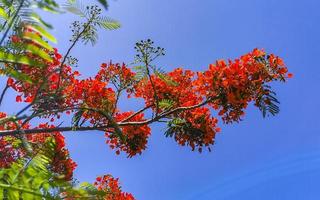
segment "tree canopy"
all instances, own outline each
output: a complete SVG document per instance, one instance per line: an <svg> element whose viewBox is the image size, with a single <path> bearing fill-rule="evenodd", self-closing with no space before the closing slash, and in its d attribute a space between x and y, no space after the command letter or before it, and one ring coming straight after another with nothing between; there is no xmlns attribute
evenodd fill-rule
<svg viewBox="0 0 320 200"><path fill-rule="evenodd" d="M95 130L105 135L106 143L116 154L125 153L129 158L142 153L146 149L149 137L152 133L150 125L154 123L162 123L167 127L163 135L174 139L180 146L188 146L193 151L201 152L205 150L212 151L216 136L222 129L218 126L218 119L227 124L241 121L245 114L245 110L251 102L261 111L263 116L276 115L279 111L279 102L270 83L283 82L292 77L281 58L260 49L255 49L234 60L219 60L211 64L203 71L194 71L178 68L168 72L155 65L154 61L165 54L165 48L156 46L151 39L141 40L135 44L136 55L132 64L103 62L95 76L83 79L75 68L78 60L70 55L78 42L96 44L99 29L113 30L120 28L120 24L115 20L102 15L104 10L95 5L91 6L84 6L75 1L69 1L61 7L53 0L35 1L14 0L8 1L2 0L0 6L1 26L2 38L0 44L1 73L7 76L6 85L1 94L0 106L8 89L14 90L16 94L15 103L22 103L26 107L11 113L0 112L0 199L135 199L131 194L123 192L117 180L110 175L98 176L94 184L85 183L76 184L73 177L73 172L77 165L70 156L65 144L63 132ZM60 13L64 10L78 15L80 20L71 24L72 37L67 52L62 54L47 41L55 42L56 38L47 31L53 26L41 19L32 6L48 11ZM121 110L118 105L122 96L128 99L139 99L144 102L144 107L136 110ZM56 120L62 117L71 118L71 124L58 124ZM108 5L106 1L98 1L107 9Z"/></svg>

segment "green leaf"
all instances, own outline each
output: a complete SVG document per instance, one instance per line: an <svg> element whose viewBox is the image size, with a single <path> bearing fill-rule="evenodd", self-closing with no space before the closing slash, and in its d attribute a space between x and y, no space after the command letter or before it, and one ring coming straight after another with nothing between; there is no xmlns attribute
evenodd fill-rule
<svg viewBox="0 0 320 200"><path fill-rule="evenodd" d="M13 1L3 0L0 1L4 4L4 6L8 7L12 6Z"/></svg>
<svg viewBox="0 0 320 200"><path fill-rule="evenodd" d="M56 14L60 12L59 8L58 10L59 6L55 1L51 0L44 0L46 1L41 1L37 2L36 6L41 9L45 11L50 12Z"/></svg>
<svg viewBox="0 0 320 200"><path fill-rule="evenodd" d="M19 198L19 191L17 190L8 190L7 196L8 194L8 199L13 199L11 200L15 199L18 200Z"/></svg>
<svg viewBox="0 0 320 200"><path fill-rule="evenodd" d="M45 29L38 25L32 24L34 25L28 25L27 28L31 29L36 32L40 34L42 36L46 38L52 42L55 43L57 43L57 41L55 37L45 30Z"/></svg>
<svg viewBox="0 0 320 200"><path fill-rule="evenodd" d="M72 13L81 17L85 17L86 15L86 10L84 6L81 2L74 0L69 0L65 5L64 3L63 8L68 11Z"/></svg>
<svg viewBox="0 0 320 200"><path fill-rule="evenodd" d="M179 84L177 82L173 81L171 77L168 76L164 73L158 72L160 71L155 71L155 75L157 76L166 83L171 86L178 86Z"/></svg>
<svg viewBox="0 0 320 200"><path fill-rule="evenodd" d="M272 91L270 86L266 85L264 85L262 94L259 94L256 100L256 104L255 105L259 108L262 113L263 117L269 116L267 115L270 114L274 116L280 112L280 108L279 105L280 103L276 97L276 93L273 91Z"/></svg>
<svg viewBox="0 0 320 200"><path fill-rule="evenodd" d="M44 59L50 62L52 62L53 59L52 58L48 53L38 47L34 45L30 44L31 45L26 45L25 44L24 49L27 51Z"/></svg>
<svg viewBox="0 0 320 200"><path fill-rule="evenodd" d="M97 1L103 5L105 9L108 9L109 5L107 1L105 0L99 0Z"/></svg>
<svg viewBox="0 0 320 200"><path fill-rule="evenodd" d="M47 52L35 45L31 44L17 43L19 44L13 44L13 48L15 48L15 49L20 51L18 52L25 51L31 53L38 56L43 59L47 61L52 62L53 59L52 58Z"/></svg>
<svg viewBox="0 0 320 200"><path fill-rule="evenodd" d="M4 192L3 188L0 188L0 199L4 199Z"/></svg>
<svg viewBox="0 0 320 200"><path fill-rule="evenodd" d="M51 29L53 28L51 24L49 24L42 19L37 13L33 12L29 17L35 21L36 22L40 24L41 24L47 28Z"/></svg>
<svg viewBox="0 0 320 200"><path fill-rule="evenodd" d="M6 20L8 20L9 17L8 16L4 8L0 7L0 16Z"/></svg>
<svg viewBox="0 0 320 200"><path fill-rule="evenodd" d="M24 64L37 67L43 67L44 65L44 64L34 60L26 56L21 55L17 55L5 52L0 50L0 62L4 62L4 63L8 62L9 63Z"/></svg>
<svg viewBox="0 0 320 200"><path fill-rule="evenodd" d="M159 107L162 109L169 109L173 107L174 102L172 100L168 99L164 99L159 102Z"/></svg>
<svg viewBox="0 0 320 200"><path fill-rule="evenodd" d="M53 48L45 41L39 36L37 34L30 32L26 32L22 37L25 39L31 40L33 42L51 51L53 51Z"/></svg>
<svg viewBox="0 0 320 200"><path fill-rule="evenodd" d="M97 22L99 26L105 29L110 30L115 30L120 28L121 26L119 22L113 19L106 17L100 17L98 21Z"/></svg>
<svg viewBox="0 0 320 200"><path fill-rule="evenodd" d="M74 115L72 119L72 126L77 127L79 126L79 123L84 112L84 110L81 110L77 111Z"/></svg>

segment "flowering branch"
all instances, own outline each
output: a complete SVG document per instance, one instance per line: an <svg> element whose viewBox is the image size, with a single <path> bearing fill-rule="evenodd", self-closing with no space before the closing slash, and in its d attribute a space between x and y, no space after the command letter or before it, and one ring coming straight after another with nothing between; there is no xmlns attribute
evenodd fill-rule
<svg viewBox="0 0 320 200"><path fill-rule="evenodd" d="M152 123L164 118L165 118L171 115L171 114L183 111L190 110L203 106L209 103L213 99L207 99L207 100L200 103L196 105L185 107L179 107L162 113L155 117L148 120L143 121L139 122L126 122L129 120L140 113L151 107L151 106L146 107L138 111L132 115L125 119L120 122L114 122L113 118L106 113L93 108L70 108L63 110L69 110L82 109L94 111L99 113L111 121L110 125L102 126L97 126L77 127L61 127L37 129L13 130L0 131L0 136L7 136L9 135L14 136L23 132L25 134L49 133L55 132L80 131L95 130L104 131L109 128L115 128L118 135L122 135L120 128L120 127L127 126L140 126ZM27 116L23 116L25 117L17 118L20 119L27 118Z"/></svg>

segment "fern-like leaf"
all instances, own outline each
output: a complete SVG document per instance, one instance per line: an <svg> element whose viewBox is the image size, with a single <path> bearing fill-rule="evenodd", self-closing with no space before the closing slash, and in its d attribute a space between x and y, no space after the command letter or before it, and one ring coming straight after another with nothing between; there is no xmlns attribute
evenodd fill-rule
<svg viewBox="0 0 320 200"><path fill-rule="evenodd" d="M267 114L275 115L279 113L280 111L279 105L280 103L277 98L275 92L271 90L271 87L266 85L267 86L264 86L262 94L260 94L257 98L256 102L256 106L259 108L262 113L263 117L265 117L269 115Z"/></svg>

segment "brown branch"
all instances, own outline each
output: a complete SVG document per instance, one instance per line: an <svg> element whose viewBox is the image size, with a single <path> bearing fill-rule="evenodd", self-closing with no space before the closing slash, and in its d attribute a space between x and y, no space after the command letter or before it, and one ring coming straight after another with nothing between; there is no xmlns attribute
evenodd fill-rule
<svg viewBox="0 0 320 200"><path fill-rule="evenodd" d="M16 130L12 130L0 131L0 136L14 136L22 133L23 131L23 134L33 134L46 133L59 132L78 131L82 131L95 130L104 131L108 128L112 128L119 129L119 127L132 125L136 125L137 126L149 124L174 113L177 112L194 109L205 105L211 101L213 101L211 99L207 99L207 100L199 104L193 106L185 107L179 107L169 111L163 113L154 118L145 121L137 122L118 122L120 123L112 122L114 123L106 126L88 127L65 127L45 128L37 129ZM100 112L94 109L86 108L101 113L101 110ZM109 116L106 116L108 119L109 120Z"/></svg>
<svg viewBox="0 0 320 200"><path fill-rule="evenodd" d="M111 113L113 114L111 115L114 115L117 109L117 104L118 104L121 92L121 90L118 90L116 93L116 99L114 105L114 107Z"/></svg>
<svg viewBox="0 0 320 200"><path fill-rule="evenodd" d="M87 110L99 113L107 119L109 124L105 126L101 126L97 127L96 126L92 127L58 127L54 128L34 129L28 129L24 130L20 129L16 130L0 131L0 136L4 136L22 134L20 133L27 134L46 133L58 131L64 132L67 131L75 131L96 130L103 130L107 128L113 128L115 133L121 140L125 140L125 139L119 126L117 122L114 121L113 117L109 114L103 111L93 108L84 107L74 108L70 107L60 111L62 111L62 112L66 110L81 110L79 109ZM12 121L16 122L18 120L27 119L28 121L35 117L40 115L33 115L31 116L22 116L18 118L14 117L13 119L9 118L6 120L2 119L2 124L8 121Z"/></svg>
<svg viewBox="0 0 320 200"><path fill-rule="evenodd" d="M121 122L125 122L128 121L137 115L152 107L152 105L150 105L148 106L143 108L134 113L128 117L121 121Z"/></svg>
<svg viewBox="0 0 320 200"><path fill-rule="evenodd" d="M0 131L0 136L10 136L8 135L14 136L22 133L25 134L50 133L55 132L82 131L95 130L104 131L109 128L113 128L115 133L121 138L119 139L124 139L120 127L127 126L140 126L149 124L158 121L163 118L167 117L174 113L183 111L190 110L201 107L219 98L218 96L214 98L209 98L201 103L191 106L178 107L171 110L165 111L161 113L157 116L150 119L144 121L132 122L126 122L140 113L151 107L152 106L148 106L138 111L127 118L120 122L115 122L112 116L105 112L92 108L76 108L81 109L93 111L98 113L107 118L110 124L103 126L98 126L78 127L65 127L45 128L41 128L21 130L12 130ZM23 117L27 118L28 116Z"/></svg>
<svg viewBox="0 0 320 200"><path fill-rule="evenodd" d="M155 117L144 121L136 122L121 122L117 124L120 126L138 125L146 125L155 122L172 114L176 112L182 112L180 111L190 110L201 107L214 100L215 99L209 98L207 100L203 101L204 102L192 106L184 107L180 107L167 111L164 112ZM217 98L216 96L215 100Z"/></svg>
<svg viewBox="0 0 320 200"><path fill-rule="evenodd" d="M64 127L46 128L27 129L25 130L12 130L0 131L0 136L15 136L20 135L23 131L23 134L32 134L47 133L60 132L77 131L81 131L96 130L103 131L107 128L111 128L108 126L102 126L100 127L77 127L79 128L71 127Z"/></svg>

